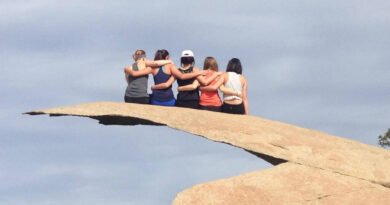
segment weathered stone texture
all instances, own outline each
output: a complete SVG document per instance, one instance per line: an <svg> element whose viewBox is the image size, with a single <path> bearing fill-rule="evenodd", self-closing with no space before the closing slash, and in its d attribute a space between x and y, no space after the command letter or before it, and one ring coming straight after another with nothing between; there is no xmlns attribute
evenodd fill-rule
<svg viewBox="0 0 390 205"><path fill-rule="evenodd" d="M390 170L390 151L360 143L359 142L288 124L252 116L231 115L220 113L181 108L108 102L96 102L58 108L32 111L27 114L69 115L90 117L98 120L104 124L147 124L166 125L172 128L203 136L214 141L227 143L266 157L276 158L288 162L267 170L260 171L196 186L179 194L174 203L179 204L390 204Z"/></svg>

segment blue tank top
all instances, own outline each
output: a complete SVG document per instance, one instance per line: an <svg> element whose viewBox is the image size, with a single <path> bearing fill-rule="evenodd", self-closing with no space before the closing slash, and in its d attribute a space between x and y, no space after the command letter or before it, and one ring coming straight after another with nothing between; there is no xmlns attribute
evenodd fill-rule
<svg viewBox="0 0 390 205"><path fill-rule="evenodd" d="M196 89L191 91L179 91L177 96L177 100L180 101L199 101L200 96L199 95L199 88ZM182 86L188 85L193 83L196 78L193 78L184 80L177 79L177 82L179 87ZM191 67L185 70L180 68L178 70L183 73L192 73L193 71L193 66L191 66Z"/></svg>
<svg viewBox="0 0 390 205"><path fill-rule="evenodd" d="M172 86L169 86L169 87L165 89L153 90L152 93L152 99L155 100L162 102L169 101L173 99L174 99L173 91L172 90ZM167 82L171 76L163 72L163 67L162 65L159 69L158 73L154 76L153 75L155 85Z"/></svg>

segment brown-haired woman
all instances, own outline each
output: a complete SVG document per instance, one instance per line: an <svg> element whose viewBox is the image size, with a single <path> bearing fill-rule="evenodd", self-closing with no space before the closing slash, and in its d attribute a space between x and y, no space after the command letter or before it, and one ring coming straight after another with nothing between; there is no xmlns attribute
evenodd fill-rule
<svg viewBox="0 0 390 205"><path fill-rule="evenodd" d="M220 112L221 110L222 102L218 94L218 92L217 88L223 83L223 77L217 77L218 71L218 64L215 58L211 57L206 57L204 61L204 64L203 69L207 71L205 76L199 76L198 79L204 86L213 86L217 89L214 90L201 90L200 100L199 101L200 109L205 110ZM210 82L206 81L208 80L212 80Z"/></svg>
<svg viewBox="0 0 390 205"><path fill-rule="evenodd" d="M224 100L221 109L222 112L234 114L248 114L247 84L245 79L242 75L242 68L241 63L238 58L234 58L229 61L226 72L217 79L215 83L210 85L201 87L200 89L202 92L209 91L215 91L219 88L222 91Z"/></svg>
<svg viewBox="0 0 390 205"><path fill-rule="evenodd" d="M206 76L199 76L198 79L203 86L200 87L201 93L200 100L199 104L200 104L201 109L213 111L221 111L222 103L218 94L218 88L223 87L224 81L224 75L219 75L221 74L218 70L218 65L216 59L212 57L206 57L204 63L204 70L208 71ZM241 94L231 89L224 87L223 89L225 93L239 96Z"/></svg>
<svg viewBox="0 0 390 205"><path fill-rule="evenodd" d="M202 73L202 75L198 75L193 78L185 80L178 80L178 92L176 106L183 107L198 109L201 108L199 103L200 99L198 86L203 85L207 85L215 79L220 73L212 71L208 71L209 66L206 68ZM182 67L178 69L180 72L189 74L190 73L200 73L200 69L194 66L195 62L194 55L191 50L183 50L181 58L181 63ZM203 75L208 75L207 77Z"/></svg>
<svg viewBox="0 0 390 205"><path fill-rule="evenodd" d="M247 84L246 80L242 74L242 68L241 61L237 58L232 58L228 63L226 71L224 75L224 84L221 88L221 91L224 93L223 100L222 112L234 114L249 114L248 105L247 88ZM225 91L226 87L238 93L241 93L241 96L232 95L232 94Z"/></svg>

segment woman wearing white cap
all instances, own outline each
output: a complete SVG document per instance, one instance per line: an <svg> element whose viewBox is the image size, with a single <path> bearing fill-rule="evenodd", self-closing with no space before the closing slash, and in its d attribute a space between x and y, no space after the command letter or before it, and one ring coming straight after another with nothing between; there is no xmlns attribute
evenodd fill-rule
<svg viewBox="0 0 390 205"><path fill-rule="evenodd" d="M198 109L199 107L199 88L198 90L199 83L196 79L196 77L184 80L179 79L177 80L179 93L178 91L177 97L176 106L180 107L184 107ZM181 55L181 67L177 69L182 73L188 73L199 72L199 68L194 68L195 59L194 58L193 52L190 50L184 50ZM187 88L183 90L183 89L179 88L184 86L187 86ZM190 86L192 85L195 87L188 88L188 86Z"/></svg>
<svg viewBox="0 0 390 205"><path fill-rule="evenodd" d="M200 83L206 85L216 78L220 73L216 73L207 79L200 75L196 77L184 80L180 79L177 80L178 86L178 93L177 97L176 106L180 107L184 107L198 109L200 108L199 103L200 96L199 95L199 87ZM206 74L206 71L200 72L200 69L194 66L195 62L194 55L191 50L184 50L181 55L181 66L178 70L183 74L198 73Z"/></svg>
<svg viewBox="0 0 390 205"><path fill-rule="evenodd" d="M151 96L151 104L166 106L175 106L175 100L172 94L171 87L172 83L175 81L175 77L182 80L194 78L202 74L203 73L198 71L191 73L183 73L179 71L169 57L169 53L166 49L161 49L156 52L154 64L159 64L158 66L148 67L146 69L135 71L133 70L129 72L130 75L135 76L140 76L147 75L152 73L154 78L155 84L151 88L153 92ZM170 64L163 66L168 60Z"/></svg>

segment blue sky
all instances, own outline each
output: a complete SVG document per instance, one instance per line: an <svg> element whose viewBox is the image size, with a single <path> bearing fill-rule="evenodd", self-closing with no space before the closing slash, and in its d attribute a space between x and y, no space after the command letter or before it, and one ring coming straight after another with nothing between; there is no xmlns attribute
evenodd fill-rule
<svg viewBox="0 0 390 205"><path fill-rule="evenodd" d="M376 145L378 135L383 134L389 127L390 103L390 75L388 55L390 51L390 3L384 0L364 1L311 1L307 0L287 1L129 1L95 1L1 0L0 5L0 69L1 118L0 157L0 204L108 204L169 204L177 192L198 183L269 167L266 163L242 150L162 127L135 126L131 127L98 125L94 120L73 117L51 118L44 116L26 116L21 113L35 109L97 101L122 101L126 85L123 74L123 67L131 63L130 54L137 49L145 49L149 57L153 57L155 50L165 48L170 52L173 60L178 63L180 51L191 48L195 53L197 65L201 66L205 56L214 56L223 70L231 57L242 59L244 74L248 80L250 113L257 116L285 122Z"/></svg>

